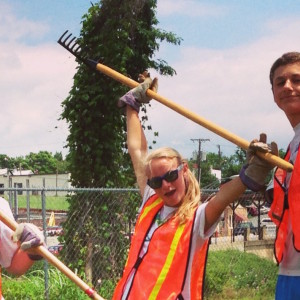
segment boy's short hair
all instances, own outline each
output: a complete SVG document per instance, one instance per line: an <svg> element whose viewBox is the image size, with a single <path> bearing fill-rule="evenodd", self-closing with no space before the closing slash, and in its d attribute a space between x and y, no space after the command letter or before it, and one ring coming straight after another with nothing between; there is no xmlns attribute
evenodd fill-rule
<svg viewBox="0 0 300 300"><path fill-rule="evenodd" d="M300 63L300 52L289 52L284 54L275 61L272 66L270 70L270 74L269 77L272 88L273 86L273 84L274 74L277 68L290 64L296 63Z"/></svg>

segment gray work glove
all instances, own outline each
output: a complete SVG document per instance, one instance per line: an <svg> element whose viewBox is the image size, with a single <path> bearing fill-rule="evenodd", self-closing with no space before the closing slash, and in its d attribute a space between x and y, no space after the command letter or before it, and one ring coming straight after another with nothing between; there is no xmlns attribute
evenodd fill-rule
<svg viewBox="0 0 300 300"><path fill-rule="evenodd" d="M144 74L139 74L139 76L138 80L140 83L139 85L131 90L121 97L118 101L118 107L123 108L127 105L131 106L132 108L138 112L142 103L148 103L152 99L146 95L147 90L150 89L156 92L158 88L158 82L157 78L152 79L150 78L150 74L146 71L142 73Z"/></svg>
<svg viewBox="0 0 300 300"><path fill-rule="evenodd" d="M268 152L278 156L278 148L276 143L272 142L270 145L266 144L266 135L261 133L259 141L254 139L250 144L249 148L246 155L246 164L242 168L239 175L242 182L251 190L256 192L265 189L265 180L269 173L274 167L270 163L256 155L255 154L256 151L260 151L264 153Z"/></svg>
<svg viewBox="0 0 300 300"><path fill-rule="evenodd" d="M17 226L17 227L12 236L12 240L15 242L19 242L21 243L20 248L23 250L27 250L44 244L44 237L43 233L38 227L33 224L29 223L22 223ZM42 257L38 255L28 253L29 258L33 260L38 260L42 259Z"/></svg>

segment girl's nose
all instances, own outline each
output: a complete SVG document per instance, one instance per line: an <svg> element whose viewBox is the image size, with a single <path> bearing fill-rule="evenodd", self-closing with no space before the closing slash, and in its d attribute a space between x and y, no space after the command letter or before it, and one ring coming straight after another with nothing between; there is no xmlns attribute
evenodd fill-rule
<svg viewBox="0 0 300 300"><path fill-rule="evenodd" d="M168 188L169 187L171 183L166 181L164 178L162 181L162 188Z"/></svg>

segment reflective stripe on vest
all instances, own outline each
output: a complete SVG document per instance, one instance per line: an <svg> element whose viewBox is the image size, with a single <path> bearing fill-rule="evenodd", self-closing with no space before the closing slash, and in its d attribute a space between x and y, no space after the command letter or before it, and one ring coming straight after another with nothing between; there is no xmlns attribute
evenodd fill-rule
<svg viewBox="0 0 300 300"><path fill-rule="evenodd" d="M277 231L275 243L274 247L275 257L278 263L282 261L284 246L286 239L287 235L288 221L290 216L292 226L293 236L294 236L293 240L294 246L297 251L300 251L300 222L299 218L300 212L300 157L299 152L295 161L293 173L291 174L290 185L289 183L288 193L286 194L284 186L284 182L286 178L287 172L278 168L275 173L274 178L274 200L271 206L269 213L270 217L277 227ZM288 161L290 156L290 151L288 150L285 160Z"/></svg>
<svg viewBox="0 0 300 300"><path fill-rule="evenodd" d="M177 299L181 294L185 281L188 266L194 218L181 225L178 224L175 218L171 218L165 223L155 230L152 236L147 252L143 258L139 260L138 256L143 246L145 238L154 221L156 215L163 205L162 200L155 195L147 201L138 219L135 232L133 236L128 259L123 276L116 288L113 299L121 299L124 287L127 281L128 276L135 267L136 271L127 299L157 299L166 300ZM192 270L191 279L191 299L202 299L203 288L203 282L208 244L208 240L204 246L195 253Z"/></svg>
<svg viewBox="0 0 300 300"><path fill-rule="evenodd" d="M285 191L284 183L286 176L286 171L283 170L278 168L275 173L274 178L274 191L273 200L269 213L268 213L270 217L277 226L281 223L283 216L284 211Z"/></svg>
<svg viewBox="0 0 300 300"><path fill-rule="evenodd" d="M155 194L153 196L149 198L146 204L143 208L140 214L136 223L135 230L131 240L131 246L130 244L129 254L125 266L122 277L118 283L116 287L114 292L113 299L121 299L123 293L123 289L126 283L128 277L131 271L134 267L139 261L138 257L141 247L136 245L143 242L145 237L140 234L137 237L137 228L143 220L150 220L150 216L155 216L160 209L163 205L163 202ZM150 223L149 228L152 223L152 219ZM148 214L149 218L145 218Z"/></svg>
<svg viewBox="0 0 300 300"><path fill-rule="evenodd" d="M164 265L153 288L150 294L149 299L149 300L156 299L158 294L159 293L162 286L165 281L171 266L175 253L176 253L178 244L181 237L182 236L185 225L180 225L177 229L175 233L174 237L171 243L170 250L168 254Z"/></svg>

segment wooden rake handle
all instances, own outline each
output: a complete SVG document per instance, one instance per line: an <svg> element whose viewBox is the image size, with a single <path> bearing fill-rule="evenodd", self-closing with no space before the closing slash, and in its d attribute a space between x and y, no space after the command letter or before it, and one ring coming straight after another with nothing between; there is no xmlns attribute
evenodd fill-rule
<svg viewBox="0 0 300 300"><path fill-rule="evenodd" d="M43 246L39 246L35 248L36 253L40 255L44 258L50 263L58 269L64 274L88 295L90 298L98 300L104 300L104 298L103 298L99 295L91 288L66 266L56 257L51 253ZM13 220L9 218L0 211L0 220L11 229L15 231L18 225L18 223Z"/></svg>
<svg viewBox="0 0 300 300"><path fill-rule="evenodd" d="M152 98L182 115L213 132L222 137L242 148L246 150L249 148L250 142L238 136L194 113L188 110L182 106L148 89L147 91L147 95ZM89 59L88 61L90 65L97 69L99 71L121 83L128 86L132 88L136 87L139 83L106 66L102 64ZM277 156L270 153L265 153L257 151L256 153L257 155L271 163L272 165L277 166L289 172L293 171L293 165Z"/></svg>

